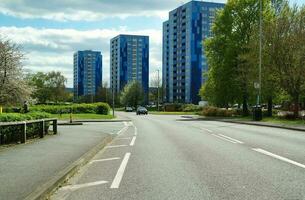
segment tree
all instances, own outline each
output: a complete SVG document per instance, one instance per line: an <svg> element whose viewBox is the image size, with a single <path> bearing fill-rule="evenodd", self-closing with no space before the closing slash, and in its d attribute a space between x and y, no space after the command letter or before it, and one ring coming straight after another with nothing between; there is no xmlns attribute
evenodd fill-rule
<svg viewBox="0 0 305 200"><path fill-rule="evenodd" d="M103 82L105 83L102 83L100 87L98 89L97 93L95 97L95 101L100 102L106 102L111 105L111 101L110 101L112 97L111 91L110 90L108 86L108 82Z"/></svg>
<svg viewBox="0 0 305 200"><path fill-rule="evenodd" d="M0 40L0 105L11 105L17 104L29 99L32 90L27 84L25 80L25 76L23 72L22 64L22 60L24 56L20 49L20 46L17 45L8 40Z"/></svg>
<svg viewBox="0 0 305 200"><path fill-rule="evenodd" d="M294 113L295 117L298 117L300 99L305 90L305 21L305 6L299 8L296 6L292 7L286 2L277 17L276 20L269 24L268 25L268 30L266 37L269 43L270 49L270 56L272 59L272 63L273 69L277 74L279 78L279 84L284 91L289 95L290 95L294 104Z"/></svg>
<svg viewBox="0 0 305 200"><path fill-rule="evenodd" d="M141 85L138 81L135 81L131 82L125 86L121 94L120 100L122 105L127 106L131 106L136 107L139 105L143 104L144 100L144 93L143 89Z"/></svg>
<svg viewBox="0 0 305 200"><path fill-rule="evenodd" d="M38 72L35 74L30 75L29 80L30 84L34 87L34 91L32 95L33 98L37 99L39 103L45 103L48 101L53 101L57 103L60 102L64 101L68 98L68 94L65 89L65 84L67 80L60 72L57 72L53 71L48 73Z"/></svg>
<svg viewBox="0 0 305 200"><path fill-rule="evenodd" d="M158 95L159 97L159 103L162 96L163 96L163 92L162 87L161 80L158 76L158 74L154 74L156 75L152 76L150 83L151 88L150 91L149 96L149 100L150 102L154 102L157 106L158 100Z"/></svg>

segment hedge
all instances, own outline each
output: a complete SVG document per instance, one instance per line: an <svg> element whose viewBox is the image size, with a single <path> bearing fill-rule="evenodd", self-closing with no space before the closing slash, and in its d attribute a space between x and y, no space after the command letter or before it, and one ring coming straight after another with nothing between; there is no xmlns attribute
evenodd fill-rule
<svg viewBox="0 0 305 200"><path fill-rule="evenodd" d="M48 113L40 112L31 112L26 114L14 113L4 113L0 114L0 122L8 122L25 121L41 119L49 118L52 116ZM15 126L10 126L0 127L0 144L8 144L15 143L19 141L20 141L20 135L22 132L22 126L14 125ZM41 126L39 123L34 123L32 124L28 124L27 127L27 139L38 137ZM48 122L46 123L45 124L45 130L49 130L49 122Z"/></svg>
<svg viewBox="0 0 305 200"><path fill-rule="evenodd" d="M217 117L233 117L231 116L236 115L236 112L233 110L229 110L227 109L214 107L210 106L205 106L207 107L204 107L201 114L204 116Z"/></svg>
<svg viewBox="0 0 305 200"><path fill-rule="evenodd" d="M4 113L0 114L0 122L7 122L24 121L40 119L49 118L52 116L48 113L44 112L31 112L26 114L14 113Z"/></svg>
<svg viewBox="0 0 305 200"><path fill-rule="evenodd" d="M81 104L61 105L39 105L30 107L30 110L34 111L38 111L45 112L53 114L67 114L71 112L76 114L81 113L93 113L106 115L108 114L110 110L110 106L106 103L94 103L90 104Z"/></svg>

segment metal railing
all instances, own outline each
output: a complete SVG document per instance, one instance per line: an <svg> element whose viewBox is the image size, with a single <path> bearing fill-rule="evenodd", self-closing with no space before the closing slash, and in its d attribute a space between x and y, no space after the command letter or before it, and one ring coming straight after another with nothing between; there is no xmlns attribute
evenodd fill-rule
<svg viewBox="0 0 305 200"><path fill-rule="evenodd" d="M16 143L20 142L21 143L25 143L29 138L33 138L37 137L42 138L47 134L49 133L49 128L52 124L52 127L53 134L57 134L57 120L56 118L53 118L49 119L43 119L27 121L17 122L0 122L0 145L5 144Z"/></svg>

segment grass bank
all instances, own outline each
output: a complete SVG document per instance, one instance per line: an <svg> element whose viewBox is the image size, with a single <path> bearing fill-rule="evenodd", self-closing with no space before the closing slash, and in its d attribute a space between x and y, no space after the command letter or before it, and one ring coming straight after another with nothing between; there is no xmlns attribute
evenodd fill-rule
<svg viewBox="0 0 305 200"><path fill-rule="evenodd" d="M72 117L73 120L88 119L113 119L115 118L111 115L105 115L90 113L82 113L78 114L73 114ZM52 117L57 118L60 120L69 120L70 118L70 114L61 114L63 115L57 114L52 114Z"/></svg>

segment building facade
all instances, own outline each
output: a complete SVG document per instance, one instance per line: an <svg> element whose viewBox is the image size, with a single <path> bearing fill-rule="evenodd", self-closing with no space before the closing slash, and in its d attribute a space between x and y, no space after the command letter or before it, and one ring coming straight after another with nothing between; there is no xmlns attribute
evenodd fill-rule
<svg viewBox="0 0 305 200"><path fill-rule="evenodd" d="M110 83L110 87L114 89L115 93L119 93L124 87L128 83L132 81L139 81L141 84L146 95L146 101L148 97L149 87L149 36L124 35L119 35L111 40L110 45L110 75L111 79Z"/></svg>
<svg viewBox="0 0 305 200"><path fill-rule="evenodd" d="M164 102L171 102L192 103L197 104L201 99L199 95L199 91L205 80L203 75L208 69L206 58L204 52L203 41L207 38L211 36L211 29L214 19L217 10L223 8L225 4L199 1L192 1L177 8L169 13L169 20L163 23L163 58L162 60L163 64L162 76L163 80L164 98Z"/></svg>
<svg viewBox="0 0 305 200"><path fill-rule="evenodd" d="M74 100L77 100L79 97L84 96L95 96L99 87L101 86L102 82L102 56L101 52L97 51L86 50L84 51L77 51L74 55Z"/></svg>

